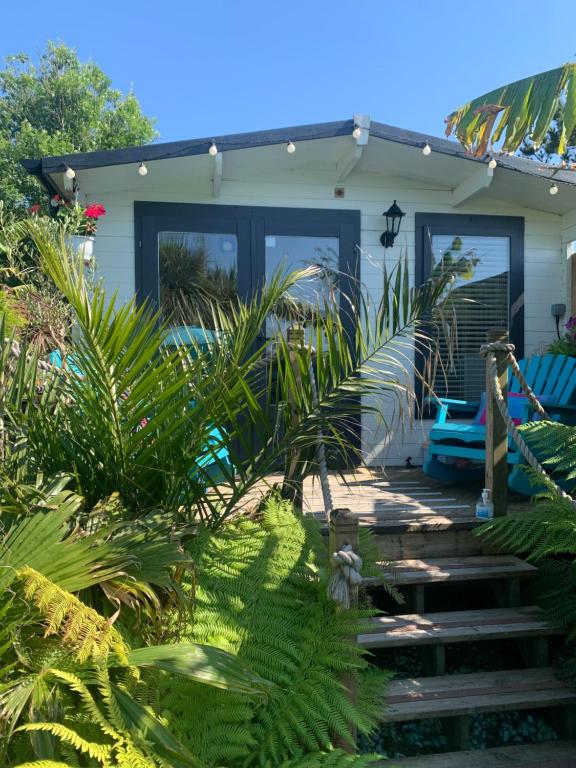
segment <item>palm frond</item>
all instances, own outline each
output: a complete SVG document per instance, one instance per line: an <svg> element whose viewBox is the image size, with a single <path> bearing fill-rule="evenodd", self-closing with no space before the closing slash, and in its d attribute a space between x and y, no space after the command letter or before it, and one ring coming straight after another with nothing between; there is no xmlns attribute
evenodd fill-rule
<svg viewBox="0 0 576 768"><path fill-rule="evenodd" d="M490 144L502 141L502 150L514 153L528 135L536 145L542 144L559 109L562 115L562 130L558 151L561 155L566 147L566 142L576 126L576 64L568 63L560 67L506 85L489 92L467 103L447 116L447 135L454 133L462 144L476 156L483 156L488 150Z"/></svg>

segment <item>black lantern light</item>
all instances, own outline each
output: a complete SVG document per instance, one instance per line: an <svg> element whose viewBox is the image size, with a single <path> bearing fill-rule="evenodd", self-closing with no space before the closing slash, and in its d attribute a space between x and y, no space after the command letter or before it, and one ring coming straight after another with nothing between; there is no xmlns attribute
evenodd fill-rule
<svg viewBox="0 0 576 768"><path fill-rule="evenodd" d="M401 221L405 214L400 208L394 199L394 201L390 208L382 215L386 217L386 229L381 236L380 241L384 248L393 247L395 238L398 234L401 226Z"/></svg>

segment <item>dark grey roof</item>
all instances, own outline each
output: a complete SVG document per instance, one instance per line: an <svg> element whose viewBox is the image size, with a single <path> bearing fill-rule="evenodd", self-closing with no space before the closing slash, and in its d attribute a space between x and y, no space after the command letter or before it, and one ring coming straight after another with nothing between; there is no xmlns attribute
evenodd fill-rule
<svg viewBox="0 0 576 768"><path fill-rule="evenodd" d="M214 141L221 152L268 146L294 141L305 141L350 135L354 127L354 119L343 121L322 123L235 134L208 137L183 141L160 143L112 150L62 155L21 161L27 171L45 180L47 175L62 172L69 166L80 170L205 154ZM414 147L423 147L427 142L434 152L464 159L474 162L486 162L487 156L480 158L473 157L457 142L372 121L369 136ZM572 184L576 183L576 176L569 172L559 171L552 167L542 170L535 161L510 155L498 155L499 166L531 175L549 178Z"/></svg>

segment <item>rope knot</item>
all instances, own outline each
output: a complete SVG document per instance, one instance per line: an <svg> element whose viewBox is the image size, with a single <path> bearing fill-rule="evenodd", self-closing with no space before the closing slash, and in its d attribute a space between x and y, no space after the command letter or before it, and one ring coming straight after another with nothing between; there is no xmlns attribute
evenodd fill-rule
<svg viewBox="0 0 576 768"><path fill-rule="evenodd" d="M331 557L331 562L334 569L329 581L327 591L330 598L345 608L349 608L351 604L351 593L353 589L357 588L362 581L362 577L360 573L362 566L362 560L353 550L351 545L346 544L338 551L333 553Z"/></svg>
<svg viewBox="0 0 576 768"><path fill-rule="evenodd" d="M499 341L494 341L483 344L480 349L480 355L485 358L489 353L498 351L502 352L506 352L508 355L512 355L515 351L515 345L511 343Z"/></svg>

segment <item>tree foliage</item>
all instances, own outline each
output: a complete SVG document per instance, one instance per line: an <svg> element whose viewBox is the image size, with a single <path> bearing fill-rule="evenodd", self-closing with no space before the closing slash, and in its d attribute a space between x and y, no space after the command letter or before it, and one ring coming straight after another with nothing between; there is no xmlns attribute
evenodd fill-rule
<svg viewBox="0 0 576 768"><path fill-rule="evenodd" d="M75 51L63 45L50 42L36 63L26 53L8 57L5 68L0 73L0 197L8 210L17 211L40 196L41 189L37 181L28 175L20 165L21 159L95 150L103 150L148 143L155 137L153 122L143 114L136 96L131 92L125 95L112 87L111 81L95 63L80 61Z"/></svg>

